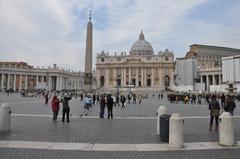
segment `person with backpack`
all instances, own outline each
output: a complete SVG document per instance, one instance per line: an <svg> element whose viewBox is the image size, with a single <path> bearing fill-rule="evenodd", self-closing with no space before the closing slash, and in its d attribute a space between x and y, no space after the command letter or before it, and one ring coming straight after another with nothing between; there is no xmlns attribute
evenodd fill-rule
<svg viewBox="0 0 240 159"><path fill-rule="evenodd" d="M87 95L84 100L84 104L85 116L89 115L88 114L89 109L92 105L92 100L90 96L91 95ZM82 115L83 114L79 115L82 116Z"/></svg>
<svg viewBox="0 0 240 159"><path fill-rule="evenodd" d="M218 129L218 121L220 113L220 104L216 98L216 95L212 95L211 100L209 103L210 116L210 120L209 131L213 130L212 129L214 117L215 119L215 125L216 123L215 127L215 131L219 130Z"/></svg>

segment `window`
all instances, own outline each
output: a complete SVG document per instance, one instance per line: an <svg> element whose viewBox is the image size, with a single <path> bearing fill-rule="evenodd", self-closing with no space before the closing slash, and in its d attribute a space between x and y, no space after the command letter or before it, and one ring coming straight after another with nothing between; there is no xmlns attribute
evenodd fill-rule
<svg viewBox="0 0 240 159"><path fill-rule="evenodd" d="M44 77L44 82L48 81L47 80L47 77L45 75Z"/></svg>
<svg viewBox="0 0 240 159"><path fill-rule="evenodd" d="M165 57L165 61L168 61L170 59L167 57Z"/></svg>
<svg viewBox="0 0 240 159"><path fill-rule="evenodd" d="M101 62L104 62L104 58L101 58Z"/></svg>
<svg viewBox="0 0 240 159"><path fill-rule="evenodd" d="M42 76L38 76L38 82L42 82Z"/></svg>

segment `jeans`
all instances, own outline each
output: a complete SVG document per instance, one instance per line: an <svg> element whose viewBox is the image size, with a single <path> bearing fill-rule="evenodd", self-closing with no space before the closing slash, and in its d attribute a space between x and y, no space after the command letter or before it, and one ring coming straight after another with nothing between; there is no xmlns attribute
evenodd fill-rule
<svg viewBox="0 0 240 159"><path fill-rule="evenodd" d="M113 118L112 109L114 107L110 106L109 106L107 107L108 111L108 118L111 118L109 117Z"/></svg>
<svg viewBox="0 0 240 159"><path fill-rule="evenodd" d="M215 117L215 121L217 127L218 125L218 121L219 117L217 116L210 115L210 125L213 125L213 121Z"/></svg>
<svg viewBox="0 0 240 159"><path fill-rule="evenodd" d="M70 122L69 118L70 108L66 109L63 109L62 116L62 122L66 121L65 120L65 115L66 113L67 122Z"/></svg>
<svg viewBox="0 0 240 159"><path fill-rule="evenodd" d="M53 112L53 121L57 121L58 112Z"/></svg>

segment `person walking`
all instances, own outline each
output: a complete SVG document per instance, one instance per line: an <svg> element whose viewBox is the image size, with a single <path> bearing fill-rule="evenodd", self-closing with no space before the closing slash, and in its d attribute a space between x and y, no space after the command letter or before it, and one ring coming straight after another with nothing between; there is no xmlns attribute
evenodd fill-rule
<svg viewBox="0 0 240 159"><path fill-rule="evenodd" d="M48 104L49 96L48 92L46 92L45 97L45 104L47 105Z"/></svg>
<svg viewBox="0 0 240 159"><path fill-rule="evenodd" d="M236 104L232 96L231 95L227 95L227 96L224 108L225 111L228 112L233 116L234 110L236 108Z"/></svg>
<svg viewBox="0 0 240 159"><path fill-rule="evenodd" d="M110 117L113 118L113 112L112 114L113 104L114 104L113 99L110 94L109 94L107 98L107 102L108 116L108 120Z"/></svg>
<svg viewBox="0 0 240 159"><path fill-rule="evenodd" d="M138 100L139 102L137 103L141 104L142 100L142 96L140 95L138 96Z"/></svg>
<svg viewBox="0 0 240 159"><path fill-rule="evenodd" d="M216 100L216 95L212 95L211 101L209 103L210 116L210 120L209 131L213 130L212 129L213 121L215 117L215 125L216 123L215 127L215 131L219 130L218 129L218 120L220 112L220 105L217 99Z"/></svg>
<svg viewBox="0 0 240 159"><path fill-rule="evenodd" d="M116 97L116 105L120 106L119 101L119 94L117 94Z"/></svg>
<svg viewBox="0 0 240 159"><path fill-rule="evenodd" d="M104 118L104 113L106 104L105 95L101 95L100 100L100 118Z"/></svg>
<svg viewBox="0 0 240 159"><path fill-rule="evenodd" d="M66 113L67 122L70 122L69 117L70 110L69 101L69 100L73 99L71 97L65 94L62 100L63 105L62 112L62 122L66 121L65 120L65 115Z"/></svg>
<svg viewBox="0 0 240 159"><path fill-rule="evenodd" d="M225 100L225 96L223 92L220 97L221 99L221 108L224 109Z"/></svg>
<svg viewBox="0 0 240 159"><path fill-rule="evenodd" d="M58 113L59 109L59 104L60 102L56 95L54 95L52 100L51 103L53 114L53 122L57 122Z"/></svg>
<svg viewBox="0 0 240 159"><path fill-rule="evenodd" d="M127 96L128 100L128 104L130 104L131 99L131 95L129 93Z"/></svg>
<svg viewBox="0 0 240 159"><path fill-rule="evenodd" d="M84 106L85 116L89 115L88 114L89 109L92 105L92 98L91 100L90 95L87 95L84 100ZM83 114L79 115L82 116L82 115Z"/></svg>
<svg viewBox="0 0 240 159"><path fill-rule="evenodd" d="M136 94L133 94L133 104L136 104Z"/></svg>
<svg viewBox="0 0 240 159"><path fill-rule="evenodd" d="M124 95L121 95L120 100L122 104L122 108L125 108L125 104L126 98Z"/></svg>

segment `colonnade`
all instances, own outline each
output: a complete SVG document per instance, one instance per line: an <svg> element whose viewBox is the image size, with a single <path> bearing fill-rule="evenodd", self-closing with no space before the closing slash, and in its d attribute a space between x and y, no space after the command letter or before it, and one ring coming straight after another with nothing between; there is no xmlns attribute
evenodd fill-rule
<svg viewBox="0 0 240 159"><path fill-rule="evenodd" d="M0 88L3 89L10 89L17 90L26 89L24 90L31 89L46 89L51 91L54 90L60 90L67 89L65 90L74 89L83 89L84 81L83 83L83 78L69 78L68 76L58 75L47 75L39 74L33 75L17 73L0 73Z"/></svg>

